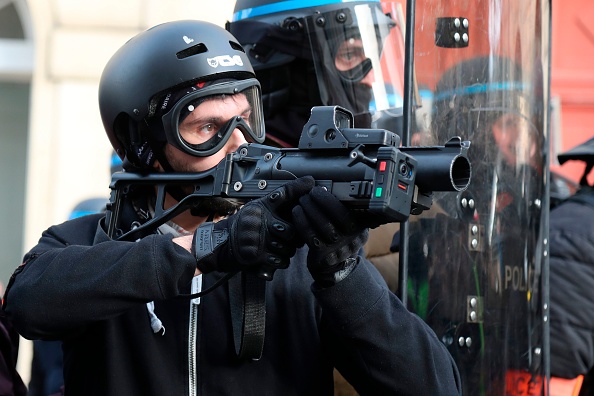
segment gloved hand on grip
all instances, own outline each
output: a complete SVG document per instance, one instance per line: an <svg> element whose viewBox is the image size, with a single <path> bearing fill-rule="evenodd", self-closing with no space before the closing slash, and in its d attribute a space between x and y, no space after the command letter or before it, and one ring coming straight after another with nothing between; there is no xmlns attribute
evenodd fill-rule
<svg viewBox="0 0 594 396"><path fill-rule="evenodd" d="M295 206L292 213L296 232L309 246L307 265L310 272L315 281L322 287L330 286L345 278L357 264L357 254L368 239L368 233L367 226L332 194L322 187L317 186L299 199L299 205Z"/></svg>
<svg viewBox="0 0 594 396"><path fill-rule="evenodd" d="M290 259L295 253L300 244L299 240L295 236L295 230L290 221L292 208L298 203L299 198L307 194L315 184L312 177L303 177L292 181L279 188L262 198L247 203L236 213L215 223L209 222L200 225L193 236L192 251L197 261L197 268L204 274L212 271L227 272L233 272L242 270L263 268L263 277L272 279L273 270L287 268Z"/></svg>

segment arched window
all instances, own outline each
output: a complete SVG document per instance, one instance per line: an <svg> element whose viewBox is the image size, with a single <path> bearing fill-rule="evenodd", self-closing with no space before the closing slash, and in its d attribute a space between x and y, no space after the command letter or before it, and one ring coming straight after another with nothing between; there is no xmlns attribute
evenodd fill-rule
<svg viewBox="0 0 594 396"><path fill-rule="evenodd" d="M24 0L0 0L0 80L23 81L29 81L33 68L33 41L32 28L28 9Z"/></svg>

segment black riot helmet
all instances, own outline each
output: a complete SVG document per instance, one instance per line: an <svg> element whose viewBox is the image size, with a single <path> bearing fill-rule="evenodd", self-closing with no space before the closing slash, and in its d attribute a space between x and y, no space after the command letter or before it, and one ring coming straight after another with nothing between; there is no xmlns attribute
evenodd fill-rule
<svg viewBox="0 0 594 396"><path fill-rule="evenodd" d="M99 87L99 103L101 116L106 132L115 151L124 162L124 166L137 170L150 170L155 158L159 160L166 170L171 170L163 152L163 147L167 143L193 156L208 156L221 149L235 128L239 128L249 140L264 142L264 130L260 87L248 58L242 47L230 33L221 27L204 21L185 20L160 24L137 35L124 44L110 59L102 74ZM223 95L245 95L251 107L251 113L244 117L235 117L219 128L204 142L185 136L181 125L185 118L202 103L210 98Z"/></svg>
<svg viewBox="0 0 594 396"><path fill-rule="evenodd" d="M296 146L303 126L308 119L312 106L339 105L348 109L355 115L355 127L379 127L401 133L404 48L402 11L397 3L382 4L379 0L356 1L342 0L283 1L275 0L238 0L235 5L233 20L227 24L227 29L240 40L250 58L262 87L267 136L283 146Z"/></svg>
<svg viewBox="0 0 594 396"><path fill-rule="evenodd" d="M520 65L510 58L499 56L482 56L464 60L447 70L436 85L433 101L432 121L438 144L443 144L452 136L459 136L472 142L473 149L468 151L474 166L484 161L489 168L498 160L513 166L530 163L535 154L530 148L536 145L535 138L538 130L534 123L536 118L534 114L536 106L528 100L532 88L528 76L523 73ZM495 139L493 131L494 123L499 122L504 117L514 122L513 129L514 133L513 140L506 146Z"/></svg>

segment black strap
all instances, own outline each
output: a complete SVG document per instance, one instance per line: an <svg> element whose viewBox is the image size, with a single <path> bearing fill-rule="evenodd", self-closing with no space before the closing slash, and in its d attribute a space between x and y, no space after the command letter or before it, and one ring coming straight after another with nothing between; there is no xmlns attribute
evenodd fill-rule
<svg viewBox="0 0 594 396"><path fill-rule="evenodd" d="M244 271L237 274L229 280L229 293L233 332L236 354L241 359L246 359L259 360L262 355L265 332L265 321L266 309L265 302L266 280L259 277L254 273Z"/></svg>

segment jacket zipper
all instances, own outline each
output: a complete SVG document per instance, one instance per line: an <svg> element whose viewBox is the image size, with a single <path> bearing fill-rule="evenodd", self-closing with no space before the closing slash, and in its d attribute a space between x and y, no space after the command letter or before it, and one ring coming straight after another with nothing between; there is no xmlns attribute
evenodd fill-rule
<svg viewBox="0 0 594 396"><path fill-rule="evenodd" d="M200 302L200 296L190 301L189 324L188 350L189 392L189 396L198 396L197 362L196 354L197 356L198 320L198 310ZM192 294L201 292L202 287L202 275L198 275L192 279L192 288L191 292Z"/></svg>

